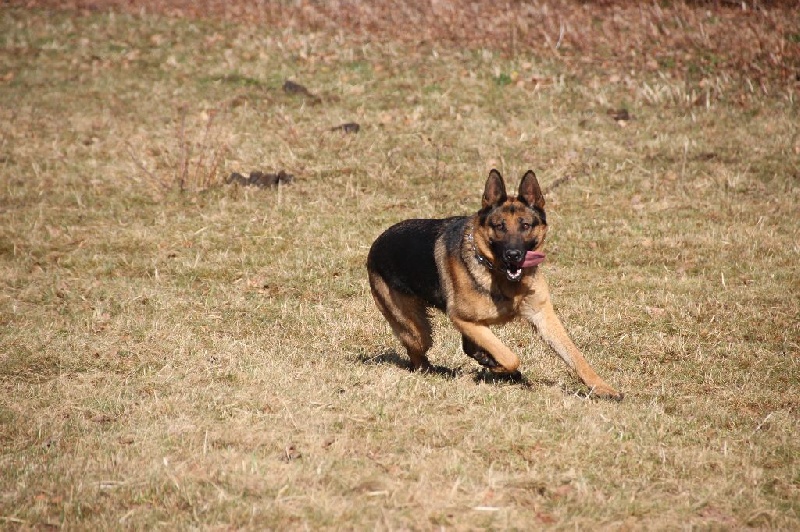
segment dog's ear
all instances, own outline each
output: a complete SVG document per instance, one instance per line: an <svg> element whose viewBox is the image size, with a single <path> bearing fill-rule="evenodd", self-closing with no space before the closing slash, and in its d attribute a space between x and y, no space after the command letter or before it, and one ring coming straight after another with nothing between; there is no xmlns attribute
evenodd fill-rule
<svg viewBox="0 0 800 532"><path fill-rule="evenodd" d="M528 170L523 177L519 186L518 199L530 206L544 210L545 200L535 174L532 170Z"/></svg>
<svg viewBox="0 0 800 532"><path fill-rule="evenodd" d="M482 207L485 208L495 206L500 204L507 200L507 195L504 182L502 176L496 169L492 169L486 182L485 189L482 200Z"/></svg>

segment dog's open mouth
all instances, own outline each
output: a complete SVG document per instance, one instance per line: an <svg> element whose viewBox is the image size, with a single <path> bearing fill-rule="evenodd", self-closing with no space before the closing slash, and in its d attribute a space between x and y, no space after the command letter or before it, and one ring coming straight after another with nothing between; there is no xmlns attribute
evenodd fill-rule
<svg viewBox="0 0 800 532"><path fill-rule="evenodd" d="M545 259L545 254L537 251L527 251L523 263L515 265L507 265L505 271L507 278L511 281L518 281L522 278L523 268L530 268L541 264Z"/></svg>
<svg viewBox="0 0 800 532"><path fill-rule="evenodd" d="M522 268L518 266L507 266L505 271L507 278L511 281L519 281L522 276Z"/></svg>

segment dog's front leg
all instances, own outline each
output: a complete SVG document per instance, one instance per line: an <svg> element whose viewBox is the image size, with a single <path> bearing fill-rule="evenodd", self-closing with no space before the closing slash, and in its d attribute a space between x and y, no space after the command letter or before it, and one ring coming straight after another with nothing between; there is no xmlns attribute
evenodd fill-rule
<svg viewBox="0 0 800 532"><path fill-rule="evenodd" d="M580 351L572 341L555 312L551 302L547 285L542 277L537 282L535 292L523 305L521 310L522 314L538 331L542 337L571 368L575 370L581 380L590 388L593 395L600 397L620 400L625 396L609 385L601 378L597 374L585 359Z"/></svg>
<svg viewBox="0 0 800 532"><path fill-rule="evenodd" d="M450 316L451 321L459 331L480 348L489 353L498 364L489 368L492 372L502 374L512 374L517 371L520 361L516 354L514 353L500 341L488 327L468 321L456 317Z"/></svg>

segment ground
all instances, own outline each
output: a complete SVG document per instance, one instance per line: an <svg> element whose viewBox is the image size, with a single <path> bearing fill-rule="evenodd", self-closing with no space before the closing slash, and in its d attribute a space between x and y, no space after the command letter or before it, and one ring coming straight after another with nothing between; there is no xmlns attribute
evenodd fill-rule
<svg viewBox="0 0 800 532"><path fill-rule="evenodd" d="M629 5L615 2L369 2L6 2L0 10L0 505L4 529L59 528L430 529L523 528L797 528L800 524L800 236L799 15L792 3L705 2ZM467 214L478 208L485 176L495 166L514 184L531 167L547 191L549 235L545 268L557 311L595 369L627 397L620 403L596 400L526 325L516 324L496 331L523 359L521 383L492 379L460 351L460 338L440 315L430 360L453 371L450 375L414 374L371 299L363 266L370 243L385 227L405 218Z"/></svg>

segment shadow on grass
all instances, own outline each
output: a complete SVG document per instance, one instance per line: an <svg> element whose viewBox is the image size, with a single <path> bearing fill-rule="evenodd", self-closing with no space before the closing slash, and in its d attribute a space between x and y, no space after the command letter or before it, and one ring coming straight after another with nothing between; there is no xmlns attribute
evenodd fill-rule
<svg viewBox="0 0 800 532"><path fill-rule="evenodd" d="M371 365L390 364L400 368L412 371L412 367L410 361L404 356L399 355L394 349L388 349L371 356L363 354L359 356L359 360L362 364ZM462 373L461 369L453 369L441 366L431 364L431 366L428 370L427 373L444 377L450 379L458 378Z"/></svg>
<svg viewBox="0 0 800 532"><path fill-rule="evenodd" d="M512 374L496 374L486 368L480 367L473 369L460 367L453 369L444 366L432 365L428 373L448 379L456 379L467 373L473 373L472 379L475 384L507 384L518 385L531 390L536 389L551 388L557 386L564 395L577 397L581 399L589 399L593 398L590 390L572 386L551 379L541 378L530 379L518 371ZM407 357L398 353L393 349L387 349L372 355L364 354L359 355L358 362L367 365L378 365L389 364L408 371L412 371L411 364Z"/></svg>
<svg viewBox="0 0 800 532"><path fill-rule="evenodd" d="M560 383L554 380L545 378L538 378L530 379L519 372L510 375L496 374L485 368L480 368L473 377L475 384L484 383L491 384L495 383L506 384L516 384L531 390L540 390L556 387L562 392L564 396L573 396L583 400L600 399L592 394L590 390L579 384L575 386L565 383Z"/></svg>
<svg viewBox="0 0 800 532"><path fill-rule="evenodd" d="M517 384L527 388L532 388L533 386L531 382L519 371L509 374L497 374L485 368L480 368L473 377L475 384L484 383L488 384L501 383Z"/></svg>

